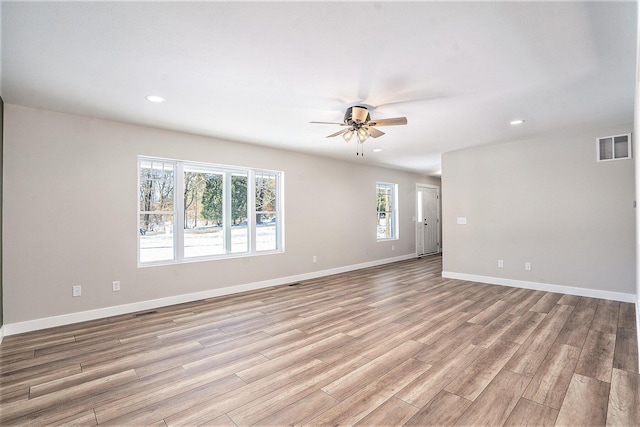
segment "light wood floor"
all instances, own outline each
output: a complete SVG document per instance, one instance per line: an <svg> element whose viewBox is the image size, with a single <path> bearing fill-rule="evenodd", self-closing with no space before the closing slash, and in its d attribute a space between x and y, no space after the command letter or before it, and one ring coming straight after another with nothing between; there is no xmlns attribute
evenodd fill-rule
<svg viewBox="0 0 640 427"><path fill-rule="evenodd" d="M441 257L433 256L283 286L159 309L154 313L139 316L127 315L9 337L1 344L0 425L238 425L492 425L640 425L640 397L634 308L633 304L482 284L441 278Z"/></svg>

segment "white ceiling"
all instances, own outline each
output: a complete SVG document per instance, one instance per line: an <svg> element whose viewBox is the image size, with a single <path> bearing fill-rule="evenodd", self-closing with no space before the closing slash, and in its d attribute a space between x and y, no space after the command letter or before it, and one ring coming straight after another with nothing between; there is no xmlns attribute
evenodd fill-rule
<svg viewBox="0 0 640 427"><path fill-rule="evenodd" d="M382 2L199 2L88 2L2 2L2 97L8 103L146 125L432 174L439 174L441 153L476 145L513 141L582 128L632 123L635 85L637 12L635 2L471 2ZM364 158L356 157L356 143L324 137L340 129L336 126L313 124L309 121L341 121L346 107L356 104L373 105L372 118L408 117L408 125L382 128L386 135L366 141ZM162 95L168 102L155 105L144 100L148 94ZM511 127L509 120L523 117L525 124Z"/></svg>

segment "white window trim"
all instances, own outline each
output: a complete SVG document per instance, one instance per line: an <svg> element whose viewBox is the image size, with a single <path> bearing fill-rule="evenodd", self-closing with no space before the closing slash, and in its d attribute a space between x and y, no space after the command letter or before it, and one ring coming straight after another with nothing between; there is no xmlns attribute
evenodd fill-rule
<svg viewBox="0 0 640 427"><path fill-rule="evenodd" d="M284 172L271 169L239 167L146 156L138 156L136 165L137 173L137 219L136 223L137 249L137 267L142 268L157 266L226 259L267 255L284 253ZM230 234L231 203L224 204L223 223L230 225L225 225L224 243L226 254L184 258L184 216L182 211L183 203L177 196L184 193L184 166L191 168L202 168L203 172L212 170L223 173L223 187L225 191L225 200L231 200L231 185L227 186L226 182L234 172L246 173L248 181L247 198L248 210L247 214L248 242L248 251L240 253L230 253L231 238ZM140 262L140 165L142 161L148 161L172 163L174 167L174 185L173 222L174 250L173 259L156 261ZM276 178L277 201L276 208L276 249L257 251L256 246L256 229L255 218L256 214L255 199L255 175L256 171L275 174Z"/></svg>

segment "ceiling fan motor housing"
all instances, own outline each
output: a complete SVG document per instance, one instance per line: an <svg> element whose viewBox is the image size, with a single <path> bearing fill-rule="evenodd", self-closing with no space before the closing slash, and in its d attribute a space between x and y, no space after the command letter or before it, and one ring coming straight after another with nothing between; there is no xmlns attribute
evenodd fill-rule
<svg viewBox="0 0 640 427"><path fill-rule="evenodd" d="M344 122L349 125L363 124L368 122L370 120L370 116L368 111L366 107L358 106L354 106L348 108L345 113Z"/></svg>

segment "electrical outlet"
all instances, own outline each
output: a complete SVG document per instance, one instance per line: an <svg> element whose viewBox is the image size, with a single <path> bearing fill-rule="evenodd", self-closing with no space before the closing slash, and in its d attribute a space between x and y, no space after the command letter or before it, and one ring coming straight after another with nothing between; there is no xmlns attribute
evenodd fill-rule
<svg viewBox="0 0 640 427"><path fill-rule="evenodd" d="M115 292L120 291L120 282L118 281L113 281L112 284L112 291Z"/></svg>
<svg viewBox="0 0 640 427"><path fill-rule="evenodd" d="M498 266L499 268L503 268L504 266L504 261L502 260L498 260Z"/></svg>
<svg viewBox="0 0 640 427"><path fill-rule="evenodd" d="M313 256L312 258L312 262L315 263L317 262L317 256Z"/></svg>
<svg viewBox="0 0 640 427"><path fill-rule="evenodd" d="M75 285L77 286L72 286L72 295L73 297L77 297L81 296L81 286L79 285Z"/></svg>
<svg viewBox="0 0 640 427"><path fill-rule="evenodd" d="M525 265L525 270L527 271L531 271L532 269L532 264L530 262L526 262Z"/></svg>
<svg viewBox="0 0 640 427"><path fill-rule="evenodd" d="M393 251L395 250L395 246L393 244L391 247L392 252Z"/></svg>

